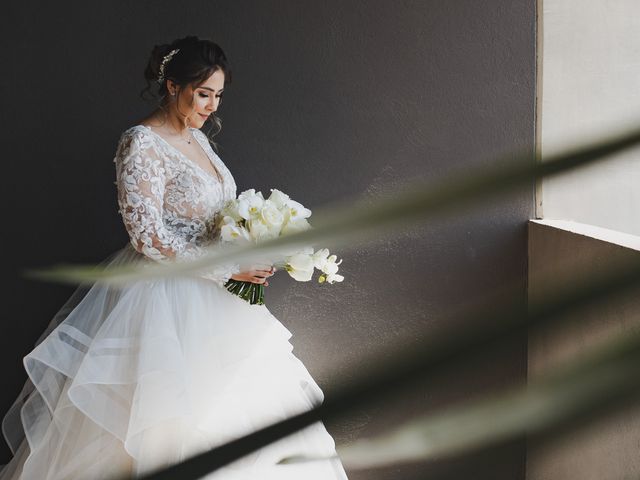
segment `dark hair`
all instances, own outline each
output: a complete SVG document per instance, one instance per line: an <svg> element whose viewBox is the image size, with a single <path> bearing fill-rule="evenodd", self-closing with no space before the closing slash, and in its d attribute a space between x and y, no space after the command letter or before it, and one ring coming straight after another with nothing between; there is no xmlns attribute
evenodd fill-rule
<svg viewBox="0 0 640 480"><path fill-rule="evenodd" d="M145 94L150 92L152 85L158 85L157 95L152 95L151 100L158 96L158 105L161 109L165 109L168 102L166 80L169 79L179 85L181 90L191 84L195 89L199 86L217 70L223 70L225 77L225 85L231 82L231 71L226 57L220 46L210 40L200 39L196 36L187 36L169 43L154 46L144 73L147 84L139 95L146 101ZM210 117L215 125L217 131L205 133L211 142L217 148L216 144L212 141L212 137L218 134L222 127L221 119L214 114ZM174 49L179 49L164 66L164 78L161 84L157 82L163 58Z"/></svg>

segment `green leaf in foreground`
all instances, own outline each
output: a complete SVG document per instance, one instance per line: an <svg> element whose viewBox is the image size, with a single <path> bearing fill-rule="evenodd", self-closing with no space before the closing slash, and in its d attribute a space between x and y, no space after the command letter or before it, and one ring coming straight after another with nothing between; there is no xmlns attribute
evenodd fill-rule
<svg viewBox="0 0 640 480"><path fill-rule="evenodd" d="M277 440L320 420L326 421L390 396L402 395L417 379L427 382L444 374L455 375L458 367L465 364L470 356L495 349L522 335L522 329L528 328L532 330L552 324L564 324L579 321L576 315L564 315L578 307L592 306L616 293L622 293L640 285L640 262L626 259L624 264L614 265L596 278L588 278L581 284L564 285L541 303L530 304L528 315L523 313L519 302L497 306L495 311L475 314L463 319L454 319L453 324L462 326L444 335L430 336L381 358L371 360L343 388L328 392L324 403L308 411L256 431L245 436L144 477L144 480L196 479ZM627 336L629 344L622 343L594 358L615 362L621 358L623 363L614 363L600 371L596 361L585 363L574 371L577 375L584 366L585 384L577 376L574 385L569 391L552 398L562 401L564 395L574 395L582 389L585 396L596 395L592 403L582 404L565 401L557 407L567 410L566 418L572 413L585 412L623 395L636 388L637 366L640 362L637 357L638 337ZM507 398L522 409L535 407L532 399L525 399L516 391ZM498 420L494 431L484 434L501 435L515 424L505 426L509 416ZM597 385L588 381L588 375L594 373L596 379L605 378L605 388L598 390ZM615 389L607 383L608 368L614 370ZM460 447L453 442L439 449L441 453ZM479 409L485 412L492 407L480 404ZM549 425L561 418L547 417ZM544 415L537 419L542 422Z"/></svg>
<svg viewBox="0 0 640 480"><path fill-rule="evenodd" d="M528 385L506 389L498 393L411 419L393 430L377 437L358 441L338 448L339 455L344 465L351 469L369 469L389 466L406 462L422 461L460 454L472 449L526 434L537 433L561 423L595 412L611 401L640 393L640 384L636 380L640 374L640 334L623 333L608 341L604 346L593 349L576 360L532 381ZM320 457L289 457L280 463L296 463L320 460Z"/></svg>
<svg viewBox="0 0 640 480"><path fill-rule="evenodd" d="M540 163L535 163L533 153L510 156L508 162L498 162L499 168L472 172L463 178L456 178L433 185L423 183L405 187L389 198L372 202L354 201L314 214L313 229L267 241L257 246L236 247L221 251L210 247L209 252L199 259L186 262L171 262L134 268L127 266L107 270L94 266L59 265L45 270L29 270L27 276L53 281L72 283L82 283L94 281L117 284L163 276L191 274L200 270L227 262L245 262L273 254L281 255L284 250L312 244L327 244L346 248L353 247L356 243L376 240L391 231L391 227L409 223L444 210L463 206L494 196L542 177L558 174L593 162L640 143L640 128L625 134L612 136L599 143L568 151Z"/></svg>

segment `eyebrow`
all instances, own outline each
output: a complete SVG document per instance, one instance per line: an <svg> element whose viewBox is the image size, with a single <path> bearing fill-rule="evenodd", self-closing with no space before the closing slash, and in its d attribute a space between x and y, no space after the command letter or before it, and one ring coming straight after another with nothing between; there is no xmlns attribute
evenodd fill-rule
<svg viewBox="0 0 640 480"><path fill-rule="evenodd" d="M208 90L215 93L215 90L208 87L204 87L200 86L202 87L197 87L199 88ZM224 88L218 91L218 93L220 93L224 91Z"/></svg>

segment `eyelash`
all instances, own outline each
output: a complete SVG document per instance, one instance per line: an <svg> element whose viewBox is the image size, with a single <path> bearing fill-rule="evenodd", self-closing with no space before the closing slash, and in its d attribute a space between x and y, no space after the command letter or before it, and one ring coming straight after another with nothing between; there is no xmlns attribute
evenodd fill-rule
<svg viewBox="0 0 640 480"><path fill-rule="evenodd" d="M208 95L201 93L199 94L201 98L209 98L209 95ZM215 96L218 98L222 98L222 94Z"/></svg>

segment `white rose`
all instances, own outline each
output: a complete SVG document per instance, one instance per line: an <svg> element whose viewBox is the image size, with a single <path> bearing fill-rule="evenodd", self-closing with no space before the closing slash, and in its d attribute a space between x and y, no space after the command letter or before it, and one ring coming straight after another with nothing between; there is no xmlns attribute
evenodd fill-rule
<svg viewBox="0 0 640 480"><path fill-rule="evenodd" d="M272 230L277 228L279 233L280 228L284 221L284 217L275 204L269 200L266 200L261 210L261 217L263 222Z"/></svg>

